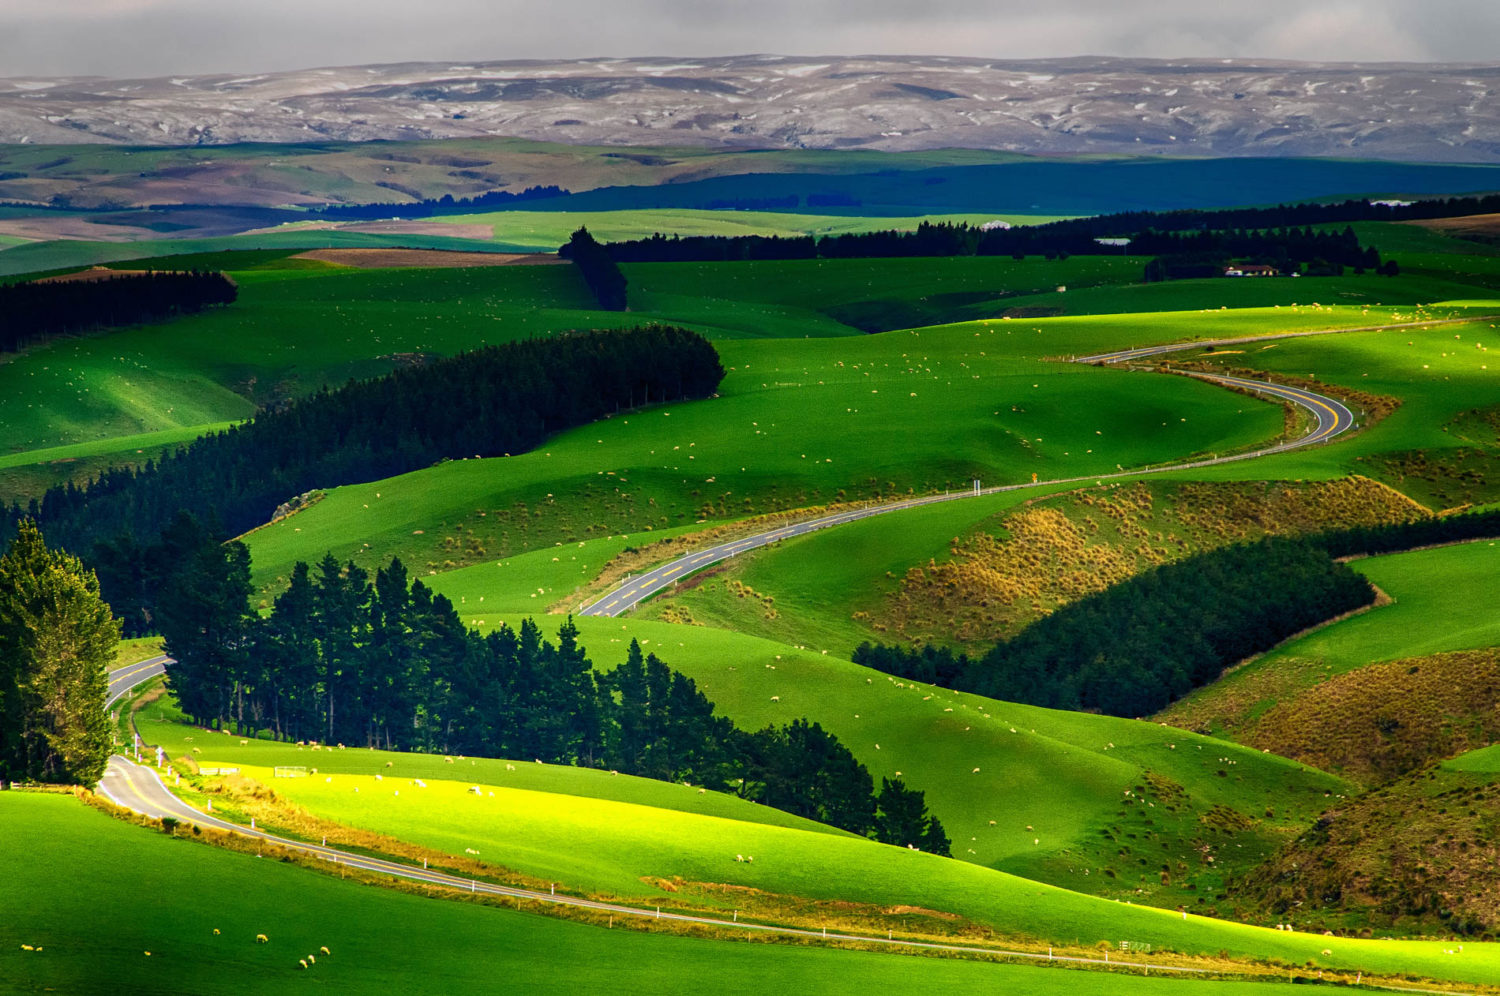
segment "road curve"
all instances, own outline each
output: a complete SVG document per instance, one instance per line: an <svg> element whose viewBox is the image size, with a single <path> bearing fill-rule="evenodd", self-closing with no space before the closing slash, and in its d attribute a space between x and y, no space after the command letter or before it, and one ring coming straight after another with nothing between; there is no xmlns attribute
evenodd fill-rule
<svg viewBox="0 0 1500 996"><path fill-rule="evenodd" d="M1183 370L1182 374L1232 388L1264 394L1299 406L1316 416L1316 427L1304 436L1255 451L1139 469L1007 485L905 499L822 516L689 553L637 576L578 611L583 616L616 617L630 610L645 599L696 572L737 555L782 540L873 516L925 505L1017 490L1191 469L1261 457L1327 441L1355 426L1354 414L1340 401L1308 390L1248 378ZM1340 329L1169 344L1076 358L1072 362L1105 365L1206 346L1377 329L1448 324L1450 319L1362 329Z"/></svg>
<svg viewBox="0 0 1500 996"><path fill-rule="evenodd" d="M109 708L132 689L145 681L164 673L166 664L172 662L169 657L162 655L119 668L109 673L108 684L108 696L105 707Z"/></svg>
<svg viewBox="0 0 1500 996"><path fill-rule="evenodd" d="M418 882L465 893L514 898L557 906L586 909L613 915L665 920L816 941L853 942L897 949L955 953L1070 964L1085 964L1195 975L1210 974L1207 969L1120 960L1046 954L969 945L917 941L789 927L673 912L625 905L496 884L278 836L234 823L190 807L170 790L154 768L113 754L96 791L115 805L154 819L173 818L183 825L213 829L284 848L346 868ZM111 690L117 697L155 676L136 664L110 673ZM151 661L159 666L163 657Z"/></svg>

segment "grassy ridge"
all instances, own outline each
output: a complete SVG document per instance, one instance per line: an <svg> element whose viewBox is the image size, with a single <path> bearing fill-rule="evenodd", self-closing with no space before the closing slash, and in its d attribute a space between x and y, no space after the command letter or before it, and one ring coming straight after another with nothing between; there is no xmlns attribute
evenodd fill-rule
<svg viewBox="0 0 1500 996"><path fill-rule="evenodd" d="M1161 719L1194 729L1212 729L1235 735L1277 702L1294 699L1306 687L1376 662L1500 645L1500 624L1493 611L1492 589L1500 549L1490 540L1358 560L1350 565L1392 598L1393 602L1316 630L1230 672L1216 684L1196 692L1159 714Z"/></svg>
<svg viewBox="0 0 1500 996"><path fill-rule="evenodd" d="M1073 944L1114 943L1120 937L1182 952L1279 959L1319 967L1423 974L1477 981L1500 977L1500 953L1478 944L1461 966L1444 957L1441 944L1336 939L1310 934L1292 934L1087 897L961 862L832 834L724 821L719 819L488 785L477 799L464 791L464 783L429 781L425 788L387 768L385 777L338 775L275 782L279 794L313 811L452 852L474 847L484 860L622 891L649 901L654 887L639 878L681 874L687 882L741 885L803 897L904 905L958 914L1006 933ZM203 760L235 759L242 749L230 742L201 756ZM693 892L696 901L711 901L713 888ZM755 862L735 862L734 853L754 854ZM840 869L836 881L827 876L832 866ZM513 773L496 771L497 782ZM563 770L548 767L542 778Z"/></svg>
<svg viewBox="0 0 1500 996"><path fill-rule="evenodd" d="M1379 483L1359 478L1328 482L1236 482L1192 483L1145 478L1132 483L1073 489L1055 499L1030 491L995 498L1006 512L981 515L967 503L903 516L900 530L874 521L799 539L740 558L705 583L654 598L643 611L651 618L679 617L684 610L696 621L738 629L760 626L759 632L847 652L861 640L932 642L981 652L1059 606L1156 565L1228 544L1271 534L1295 534L1346 525L1407 520L1426 513L1419 505ZM758 611L766 596L774 599L775 614ZM763 598L748 597L745 585Z"/></svg>
<svg viewBox="0 0 1500 996"><path fill-rule="evenodd" d="M0 919L0 978L24 991L207 992L231 985L236 992L279 994L309 982L333 992L490 992L553 987L562 976L578 992L760 993L768 976L798 992L835 993L956 991L988 986L1039 993L1257 996L1284 988L1267 984L1184 982L956 961L648 935L373 889L242 854L227 853L111 821L67 797L5 793L0 804L8 845L0 855L9 915ZM317 953L318 964L303 974L297 960ZM100 929L100 909L110 910L107 929Z"/></svg>
<svg viewBox="0 0 1500 996"><path fill-rule="evenodd" d="M372 485L340 489L310 511L256 533L251 543L260 577L270 580L328 548L345 557L370 547L400 554L419 569L443 570L484 559L477 549L502 555L597 535L665 528L786 507L923 488L963 487L976 475L990 483L1095 473L1252 444L1273 437L1282 423L1277 407L1187 380L1055 363L1043 358L1157 341L1377 323L1402 311L1356 308L1307 308L977 323L847 339L724 341L719 351L730 371L716 400L613 419L554 439L544 450L498 462L457 462ZM1343 475L1333 448L1319 450L1317 473L1299 466L1286 477ZM1208 476L1233 479L1264 472L1245 463ZM892 433L892 425L923 425L925 433ZM346 524L358 522L361 540L352 543Z"/></svg>

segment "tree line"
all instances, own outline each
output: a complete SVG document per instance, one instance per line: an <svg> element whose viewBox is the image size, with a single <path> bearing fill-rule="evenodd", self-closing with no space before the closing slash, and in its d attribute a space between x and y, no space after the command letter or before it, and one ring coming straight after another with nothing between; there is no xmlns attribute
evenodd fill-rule
<svg viewBox="0 0 1500 996"><path fill-rule="evenodd" d="M585 227L581 227L572 234L569 242L558 250L558 256L571 260L578 269L602 309L621 312L627 308L627 280L619 268L617 261L606 248L595 240Z"/></svg>
<svg viewBox="0 0 1500 996"><path fill-rule="evenodd" d="M459 214L490 210L503 210L519 203L565 196L571 191L554 185L536 185L517 193L505 191L491 191L470 197L455 198L450 194L413 202L345 204L330 204L315 210L312 214L343 220L417 219L449 214Z"/></svg>
<svg viewBox="0 0 1500 996"><path fill-rule="evenodd" d="M1500 509L1489 509L1400 523L1338 528L1296 538L1267 538L1252 544L1225 547L1154 569L1073 603L1037 621L977 659L938 644L915 647L862 643L852 655L854 662L909 679L1008 700L1069 709L1088 709L1128 717L1148 715L1219 675L1229 664L1269 649L1291 634L1370 603L1374 595L1367 582L1344 565L1342 560L1500 536Z"/></svg>
<svg viewBox="0 0 1500 996"><path fill-rule="evenodd" d="M695 683L631 641L624 660L609 671L595 671L571 618L559 626L555 642L546 640L532 619L484 634L465 629L451 600L413 580L398 558L373 574L327 555L313 568L300 562L264 620L250 609L250 558L243 543L218 544L207 530L183 519L176 538L182 559L160 595L157 620L169 656L168 682L184 711L198 723L284 739L359 744L374 748L521 758L604 769L710 787L883 841L946 854L950 845L940 823L927 812L923 793L886 779L877 793L868 770L830 733L804 719L747 733L720 715Z"/></svg>
<svg viewBox="0 0 1500 996"><path fill-rule="evenodd" d="M950 652L861 644L852 659L876 669L1009 701L1128 717L1149 716L1192 690L1216 679L1228 665L1266 650L1299 631L1374 602L1375 593L1368 581L1312 541L1274 537L1215 550L1159 567L1071 603L1042 618L974 660Z"/></svg>
<svg viewBox="0 0 1500 996"><path fill-rule="evenodd" d="M171 272L125 273L98 279L63 281L31 281L0 285L0 352L14 351L59 335L108 327L159 321L175 316L233 303L237 296L237 285L221 272Z"/></svg>
<svg viewBox="0 0 1500 996"><path fill-rule="evenodd" d="M1131 252L1156 256L1145 268L1144 281L1221 276L1226 265L1233 261L1274 266L1282 274L1305 271L1310 275L1341 275L1347 266L1361 272L1369 270L1393 276L1400 272L1395 260L1383 262L1377 249L1361 245L1353 229L1346 226L1341 232L1319 231L1306 227L1269 230L1204 230L1184 232L1144 231L1131 242Z"/></svg>
<svg viewBox="0 0 1500 996"><path fill-rule="evenodd" d="M984 255L1043 256L1117 254L1157 255L1203 251L1170 244L1190 233L1207 234L1214 243L1209 251L1239 256L1271 256L1306 262L1322 258L1333 264L1374 270L1383 264L1364 247L1347 247L1350 229L1336 236L1338 245L1307 246L1309 226L1352 222L1414 220L1500 212L1500 195L1424 199L1407 204L1379 204L1357 198L1338 203L1301 203L1252 208L1124 212L1057 221L1039 225L987 229L960 224L923 222L915 232L893 230L825 236L664 236L608 243L607 250L617 262L719 261ZM1233 246L1248 233L1256 235L1261 245ZM1100 239L1131 239L1128 247L1099 244Z"/></svg>
<svg viewBox="0 0 1500 996"><path fill-rule="evenodd" d="M0 787L14 780L94 785L103 774L112 742L105 710L108 683L106 668L114 661L121 628L101 596L95 576L74 556L48 549L34 523L25 522L0 559Z"/></svg>
<svg viewBox="0 0 1500 996"><path fill-rule="evenodd" d="M725 374L712 345L696 333L671 326L648 326L619 331L579 333L494 346L405 368L369 381L348 383L260 413L245 424L201 438L137 469L114 467L84 486L65 484L0 519L0 540L25 516L36 519L55 543L98 562L135 560L138 538L157 535L184 509L232 536L268 521L281 503L310 490L382 479L431 465L438 459L520 453L537 445L551 433L594 420L620 409L712 394ZM127 631L138 632L143 620L126 616Z"/></svg>
<svg viewBox="0 0 1500 996"><path fill-rule="evenodd" d="M1283 268L1346 266L1376 268L1382 265L1377 250L1361 246L1351 227L1339 232L1316 231L1306 226L1258 229L1198 228L1186 230L1146 227L1129 229L1129 247L1099 242L1099 232L1118 231L1102 224L1106 219L1088 219L1078 222L990 230L961 223L923 222L913 231L890 230L822 236L664 236L610 243L602 248L614 262L662 262L978 256L994 256L1066 258L1073 255L1120 255L1127 247L1131 254L1164 258L1147 271L1148 279L1173 277L1172 263L1203 258L1220 265L1231 258L1247 257ZM572 243L560 253L575 252Z"/></svg>

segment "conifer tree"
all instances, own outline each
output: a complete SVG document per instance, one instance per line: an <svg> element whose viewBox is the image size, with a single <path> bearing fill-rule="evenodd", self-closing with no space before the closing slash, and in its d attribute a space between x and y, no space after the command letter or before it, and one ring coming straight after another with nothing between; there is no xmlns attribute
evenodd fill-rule
<svg viewBox="0 0 1500 996"><path fill-rule="evenodd" d="M97 577L74 556L48 549L37 526L27 519L0 561L0 782L16 779L94 785L105 771L111 744L105 705L108 685L107 667L113 662L121 628L100 596Z"/></svg>

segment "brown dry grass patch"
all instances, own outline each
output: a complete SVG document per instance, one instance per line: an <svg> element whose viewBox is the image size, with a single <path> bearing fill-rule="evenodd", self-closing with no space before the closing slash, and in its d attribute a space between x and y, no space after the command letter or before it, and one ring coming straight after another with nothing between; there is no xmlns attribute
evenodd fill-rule
<svg viewBox="0 0 1500 996"><path fill-rule="evenodd" d="M1488 745L1500 738L1500 647L1375 664L1330 678L1270 707L1244 734L1245 742L1370 785L1405 775L1432 761Z"/></svg>

